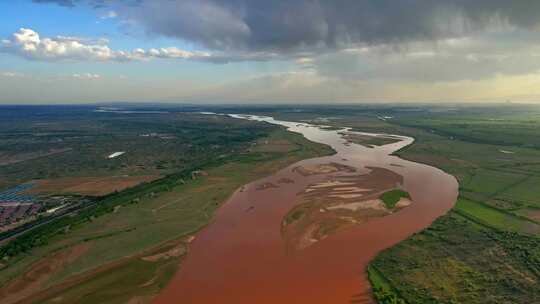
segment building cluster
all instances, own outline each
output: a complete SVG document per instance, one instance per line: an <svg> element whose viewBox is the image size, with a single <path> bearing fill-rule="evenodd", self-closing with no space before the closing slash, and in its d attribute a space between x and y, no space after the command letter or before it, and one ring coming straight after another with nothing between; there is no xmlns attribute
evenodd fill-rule
<svg viewBox="0 0 540 304"><path fill-rule="evenodd" d="M35 197L24 193L34 186L30 183L25 184L22 184L4 191L0 193L0 229L20 221L24 219L37 214L42 209L42 205L38 202L37 202Z"/></svg>

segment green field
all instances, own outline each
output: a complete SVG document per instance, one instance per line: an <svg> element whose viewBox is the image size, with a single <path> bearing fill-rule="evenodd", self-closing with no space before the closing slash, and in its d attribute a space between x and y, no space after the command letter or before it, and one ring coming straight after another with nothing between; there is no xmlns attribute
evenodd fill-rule
<svg viewBox="0 0 540 304"><path fill-rule="evenodd" d="M516 216L511 213L495 208L480 202L476 202L468 199L459 198L454 209L458 213L471 220L492 228L517 232L524 232L527 225L535 225L534 223L530 223L521 218Z"/></svg>
<svg viewBox="0 0 540 304"><path fill-rule="evenodd" d="M540 133L540 114L538 110L525 109L510 111L497 108L481 107L477 109L458 109L456 113L407 113L391 122L396 132L414 136L417 142L398 153L403 158L436 166L457 177L460 184L460 196L453 211L436 221L431 227L381 254L371 263L389 283L394 297L409 303L533 303L540 302L540 223L531 216L540 203L540 185L535 166L540 158L538 140ZM380 303L395 303L390 300L378 299ZM379 285L374 279L375 288Z"/></svg>

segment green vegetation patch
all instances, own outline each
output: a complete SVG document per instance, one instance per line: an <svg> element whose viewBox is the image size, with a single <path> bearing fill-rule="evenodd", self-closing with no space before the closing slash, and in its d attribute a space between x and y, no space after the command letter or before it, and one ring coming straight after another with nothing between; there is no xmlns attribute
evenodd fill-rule
<svg viewBox="0 0 540 304"><path fill-rule="evenodd" d="M368 274L368 278L372 286L373 295L378 303L385 304L405 304L406 302L399 296L397 292L379 270L375 266L371 265L372 266L368 266L367 272Z"/></svg>
<svg viewBox="0 0 540 304"><path fill-rule="evenodd" d="M532 176L526 180L521 183L514 186L508 189L503 193L500 194L499 197L510 200L516 200L525 204L532 207L540 208L540 177Z"/></svg>
<svg viewBox="0 0 540 304"><path fill-rule="evenodd" d="M379 255L372 263L382 274L390 286L395 290L394 294L409 303L535 303L540 301L540 239L514 233L493 230L474 223L454 212L436 221L431 227ZM397 303L380 301L380 303Z"/></svg>
<svg viewBox="0 0 540 304"><path fill-rule="evenodd" d="M374 136L371 136L371 138L364 141L363 142L364 145L373 146L381 146L398 142L401 140L387 137Z"/></svg>
<svg viewBox="0 0 540 304"><path fill-rule="evenodd" d="M409 193L400 189L393 189L395 190L388 191L384 193L380 196L380 198L384 203L388 209L393 209L396 205L402 198L406 198L410 199L410 197Z"/></svg>
<svg viewBox="0 0 540 304"><path fill-rule="evenodd" d="M344 138L353 143L368 147L381 146L398 142L401 140L396 138L385 136L376 136L359 134L351 133L345 133Z"/></svg>
<svg viewBox="0 0 540 304"><path fill-rule="evenodd" d="M479 169L474 171L469 180L465 183L463 183L462 189L473 192L484 194L486 196L493 195L500 193L521 182L528 177L518 173L512 173L501 171Z"/></svg>
<svg viewBox="0 0 540 304"><path fill-rule="evenodd" d="M524 226L528 224L535 225L534 223L530 223L512 214L479 202L474 201L462 198L459 198L456 204L455 209L457 212L471 220L478 222L484 225L498 229L518 232L523 230Z"/></svg>
<svg viewBox="0 0 540 304"><path fill-rule="evenodd" d="M397 153L404 158L436 166L455 176L460 184L460 196L453 211L439 219L429 228L379 255L372 264L388 282L395 295L409 303L540 303L540 250L539 227L534 221L534 209L540 198L537 167L540 156L538 141L539 119L530 117L536 110L528 108L487 107L466 109L459 108L443 112L429 112L429 106L427 111L399 115L391 123L399 130L416 138L415 143ZM515 153L505 153L500 151L511 151Z"/></svg>

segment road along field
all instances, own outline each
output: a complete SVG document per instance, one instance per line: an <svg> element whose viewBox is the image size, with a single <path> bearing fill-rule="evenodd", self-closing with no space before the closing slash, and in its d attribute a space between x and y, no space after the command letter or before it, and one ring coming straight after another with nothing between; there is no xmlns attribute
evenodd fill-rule
<svg viewBox="0 0 540 304"><path fill-rule="evenodd" d="M412 138L395 136L399 141L380 146L368 147L352 143L340 133L349 131L323 128L307 124L278 121L268 118L252 116L235 116L283 125L314 142L330 145L338 154L298 162L268 177L250 183L237 190L218 211L213 222L197 234L180 269L164 291L156 298L156 303L291 303L374 303L365 269L378 252L399 242L430 225L434 219L448 211L456 200L458 187L455 178L435 168L400 159L390 154L412 143ZM384 194L397 189L403 190L394 206L386 206L382 198ZM388 200L393 202L395 194Z"/></svg>

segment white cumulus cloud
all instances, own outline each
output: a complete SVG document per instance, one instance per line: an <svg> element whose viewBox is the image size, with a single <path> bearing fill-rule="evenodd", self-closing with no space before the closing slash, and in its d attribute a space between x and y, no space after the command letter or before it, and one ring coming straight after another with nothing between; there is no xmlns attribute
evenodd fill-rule
<svg viewBox="0 0 540 304"><path fill-rule="evenodd" d="M138 48L131 51L113 50L107 45L108 41L102 39L95 41L82 39L77 37L59 36L52 38L42 37L33 29L22 28L13 34L10 39L3 39L0 44L0 51L17 55L34 60L70 60L93 61L119 61L146 60L154 58L177 59L208 60L214 59L211 53L205 52L193 52L180 49L175 47L161 48L154 48L147 50Z"/></svg>

